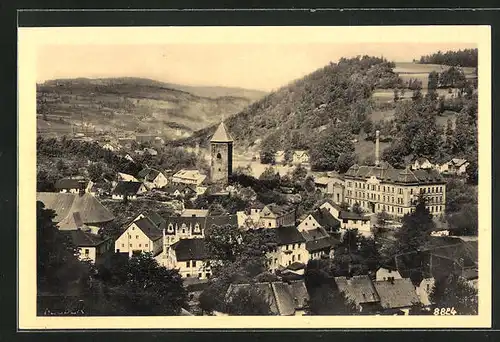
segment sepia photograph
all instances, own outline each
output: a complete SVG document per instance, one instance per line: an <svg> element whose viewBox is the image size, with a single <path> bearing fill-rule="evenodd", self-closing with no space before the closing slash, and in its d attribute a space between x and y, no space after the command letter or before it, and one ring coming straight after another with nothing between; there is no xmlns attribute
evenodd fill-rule
<svg viewBox="0 0 500 342"><path fill-rule="evenodd" d="M20 320L28 327L79 328L150 327L332 327L490 327L491 302L490 63L490 30L485 26L333 27L248 27L52 28L19 30L19 78L20 172L27 172L20 188L19 241Z"/></svg>

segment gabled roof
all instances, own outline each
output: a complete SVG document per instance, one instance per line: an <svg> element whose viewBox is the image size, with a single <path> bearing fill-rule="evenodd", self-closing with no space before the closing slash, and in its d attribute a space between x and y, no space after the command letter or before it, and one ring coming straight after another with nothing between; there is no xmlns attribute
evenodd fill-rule
<svg viewBox="0 0 500 342"><path fill-rule="evenodd" d="M170 183L166 186L163 187L162 190L163 191L169 194L173 194L177 191L182 193L187 192L195 193L197 191L193 189L187 184Z"/></svg>
<svg viewBox="0 0 500 342"><path fill-rule="evenodd" d="M139 191L142 185L142 182L126 181L119 181L115 187L112 192L112 194L121 195L126 195L124 194L132 195L136 195Z"/></svg>
<svg viewBox="0 0 500 342"><path fill-rule="evenodd" d="M154 181L156 178L160 173L158 170L151 168L148 167L143 169L138 173L138 177L143 179L147 181Z"/></svg>
<svg viewBox="0 0 500 342"><path fill-rule="evenodd" d="M453 166L459 167L467 163L467 160L465 159L458 158L454 158L448 163L455 165Z"/></svg>
<svg viewBox="0 0 500 342"><path fill-rule="evenodd" d="M209 211L206 209L186 209L181 213L181 217L207 217Z"/></svg>
<svg viewBox="0 0 500 342"><path fill-rule="evenodd" d="M174 243L171 247L175 252L177 261L202 260L206 260L208 257L204 239L182 239Z"/></svg>
<svg viewBox="0 0 500 342"><path fill-rule="evenodd" d="M414 286L409 278L405 278L401 279L396 279L392 281L377 281L373 282L375 288L380 299L380 305L385 309L392 309L408 307L420 302L417 296L416 291Z"/></svg>
<svg viewBox="0 0 500 342"><path fill-rule="evenodd" d="M278 217L284 216L284 215L289 213L295 211L295 208L287 205L278 205L274 203L272 203L265 206L266 207L275 215Z"/></svg>
<svg viewBox="0 0 500 342"><path fill-rule="evenodd" d="M293 226L289 226L289 227L267 228L270 229L275 229L275 230L277 234L277 239L278 245L284 245L298 243L305 242L305 240L301 233L299 232L297 228Z"/></svg>
<svg viewBox="0 0 500 342"><path fill-rule="evenodd" d="M323 237L321 238L307 241L306 244L306 248L309 252L313 252L330 249L335 247L335 246L340 242L332 237Z"/></svg>
<svg viewBox="0 0 500 342"><path fill-rule="evenodd" d="M82 220L79 212L70 212L66 217L57 224L59 230L75 230L84 228L88 228L87 227L83 222Z"/></svg>
<svg viewBox="0 0 500 342"><path fill-rule="evenodd" d="M327 185L329 183L335 182L335 180L329 177L319 177L314 180L315 185L316 184L323 185Z"/></svg>
<svg viewBox="0 0 500 342"><path fill-rule="evenodd" d="M106 209L95 197L88 193L81 195L77 194L61 193L39 192L37 194L37 201L40 201L44 203L46 208L54 210L56 214L53 222L59 223L71 213L78 212L83 223L88 224L94 223L94 224L112 221L114 218L113 214Z"/></svg>
<svg viewBox="0 0 500 342"><path fill-rule="evenodd" d="M248 289L253 288L260 292L261 295L269 305L269 309L273 315L290 316L295 314L296 309L303 309L307 303L309 297L303 280L299 281L295 281L288 284L280 281L263 283L247 284L232 284L230 285L226 294L226 300L229 302L234 294L243 289Z"/></svg>
<svg viewBox="0 0 500 342"><path fill-rule="evenodd" d="M305 268L305 264L304 264L300 262L296 261L286 267L286 269L293 270L291 271L296 271L301 270Z"/></svg>
<svg viewBox="0 0 500 342"><path fill-rule="evenodd" d="M338 287L339 291L344 292L345 296L350 299L354 301L357 305L365 303L372 303L379 302L380 298L368 275L361 275L355 276L349 278L345 277L335 277L335 281Z"/></svg>
<svg viewBox="0 0 500 342"><path fill-rule="evenodd" d="M416 158L415 161L416 162L420 163L418 164L430 163L428 159L423 157L418 157L420 158Z"/></svg>
<svg viewBox="0 0 500 342"><path fill-rule="evenodd" d="M340 219L357 220L369 221L370 219L370 217L369 216L365 216L354 212L346 211L342 211L339 213L339 217Z"/></svg>
<svg viewBox="0 0 500 342"><path fill-rule="evenodd" d="M85 188L88 184L88 180L79 179L71 178L62 178L64 179L59 179L55 184L55 188L58 190L64 190Z"/></svg>
<svg viewBox="0 0 500 342"><path fill-rule="evenodd" d="M375 177L381 181L387 183L410 184L424 184L445 183L445 181L437 170L429 169L425 170L421 169L417 170L410 170L409 168L401 169L396 169L392 167L384 166L359 166L355 163L345 174L345 178L364 180Z"/></svg>
<svg viewBox="0 0 500 342"><path fill-rule="evenodd" d="M151 212L148 214L144 214L144 216L148 217L150 220L152 222L158 227L162 229L166 222L166 220L157 213L155 212Z"/></svg>
<svg viewBox="0 0 500 342"><path fill-rule="evenodd" d="M73 243L77 247L94 247L98 246L108 240L102 238L98 235L88 232L81 230L67 230L62 233L70 237Z"/></svg>
<svg viewBox="0 0 500 342"><path fill-rule="evenodd" d="M155 241L158 239L163 237L163 233L162 232L148 217L144 217L131 223L136 225L150 240Z"/></svg>
<svg viewBox="0 0 500 342"><path fill-rule="evenodd" d="M221 122L211 139L210 141L213 142L233 142L233 140L232 138L226 130L225 126L223 122Z"/></svg>
<svg viewBox="0 0 500 342"><path fill-rule="evenodd" d="M322 226L320 227L327 227L331 228L340 227L341 224L339 220L338 220L325 208L320 208L322 209L318 209L311 214L316 221Z"/></svg>

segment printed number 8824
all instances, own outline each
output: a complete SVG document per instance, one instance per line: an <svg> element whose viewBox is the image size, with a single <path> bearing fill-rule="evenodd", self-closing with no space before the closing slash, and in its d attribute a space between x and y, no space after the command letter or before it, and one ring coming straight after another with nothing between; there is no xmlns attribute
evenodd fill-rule
<svg viewBox="0 0 500 342"><path fill-rule="evenodd" d="M457 313L454 307L450 308L449 307L447 308L435 308L433 314L436 315L442 316L447 315L456 315Z"/></svg>

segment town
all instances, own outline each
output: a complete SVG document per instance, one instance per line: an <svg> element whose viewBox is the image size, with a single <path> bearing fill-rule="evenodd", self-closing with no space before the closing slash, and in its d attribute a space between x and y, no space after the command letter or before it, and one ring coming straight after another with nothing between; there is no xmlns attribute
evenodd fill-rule
<svg viewBox="0 0 500 342"><path fill-rule="evenodd" d="M438 97L438 82L432 84L437 72L431 72L426 95L422 95L420 86L409 86L410 96L405 97L401 86L389 102L401 113L392 128L365 120L361 123L368 149L366 159L353 158L355 139L341 118L318 132L319 141L303 147L306 139L275 140L266 136L257 148L237 145L244 140L238 133L252 134L236 125L233 118L218 121L200 138L182 137L183 145L153 134L136 133L126 136L108 133L96 133L90 125L81 125L69 135L53 136L39 128L37 141L38 171L37 178L38 312L43 315L58 315L75 310L84 315L357 315L424 315L477 314L478 265L477 246L477 197L477 159L459 146L474 138L458 134L478 134L464 129L459 117L442 132L443 142L435 142L437 128L429 129L427 118L442 106L459 106L460 115L477 117L477 93L470 79L462 85L453 85L440 75L440 81L451 97ZM340 61L360 73L388 63L383 60L359 58ZM390 143L398 131L424 136L410 137L404 133L401 139L414 139L407 145ZM423 117L420 128L410 116L413 112ZM440 158L434 158L443 148L450 152ZM325 110L326 104L318 103L315 112ZM413 148L412 153L403 153L404 145ZM387 81L387 75L379 72L376 77Z"/></svg>

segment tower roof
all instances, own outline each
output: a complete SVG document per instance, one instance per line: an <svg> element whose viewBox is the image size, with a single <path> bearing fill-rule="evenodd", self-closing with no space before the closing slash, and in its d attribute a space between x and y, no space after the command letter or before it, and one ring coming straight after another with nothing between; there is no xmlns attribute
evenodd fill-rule
<svg viewBox="0 0 500 342"><path fill-rule="evenodd" d="M221 122L211 139L210 141L213 142L233 142L233 140L231 136L227 132L223 122Z"/></svg>

